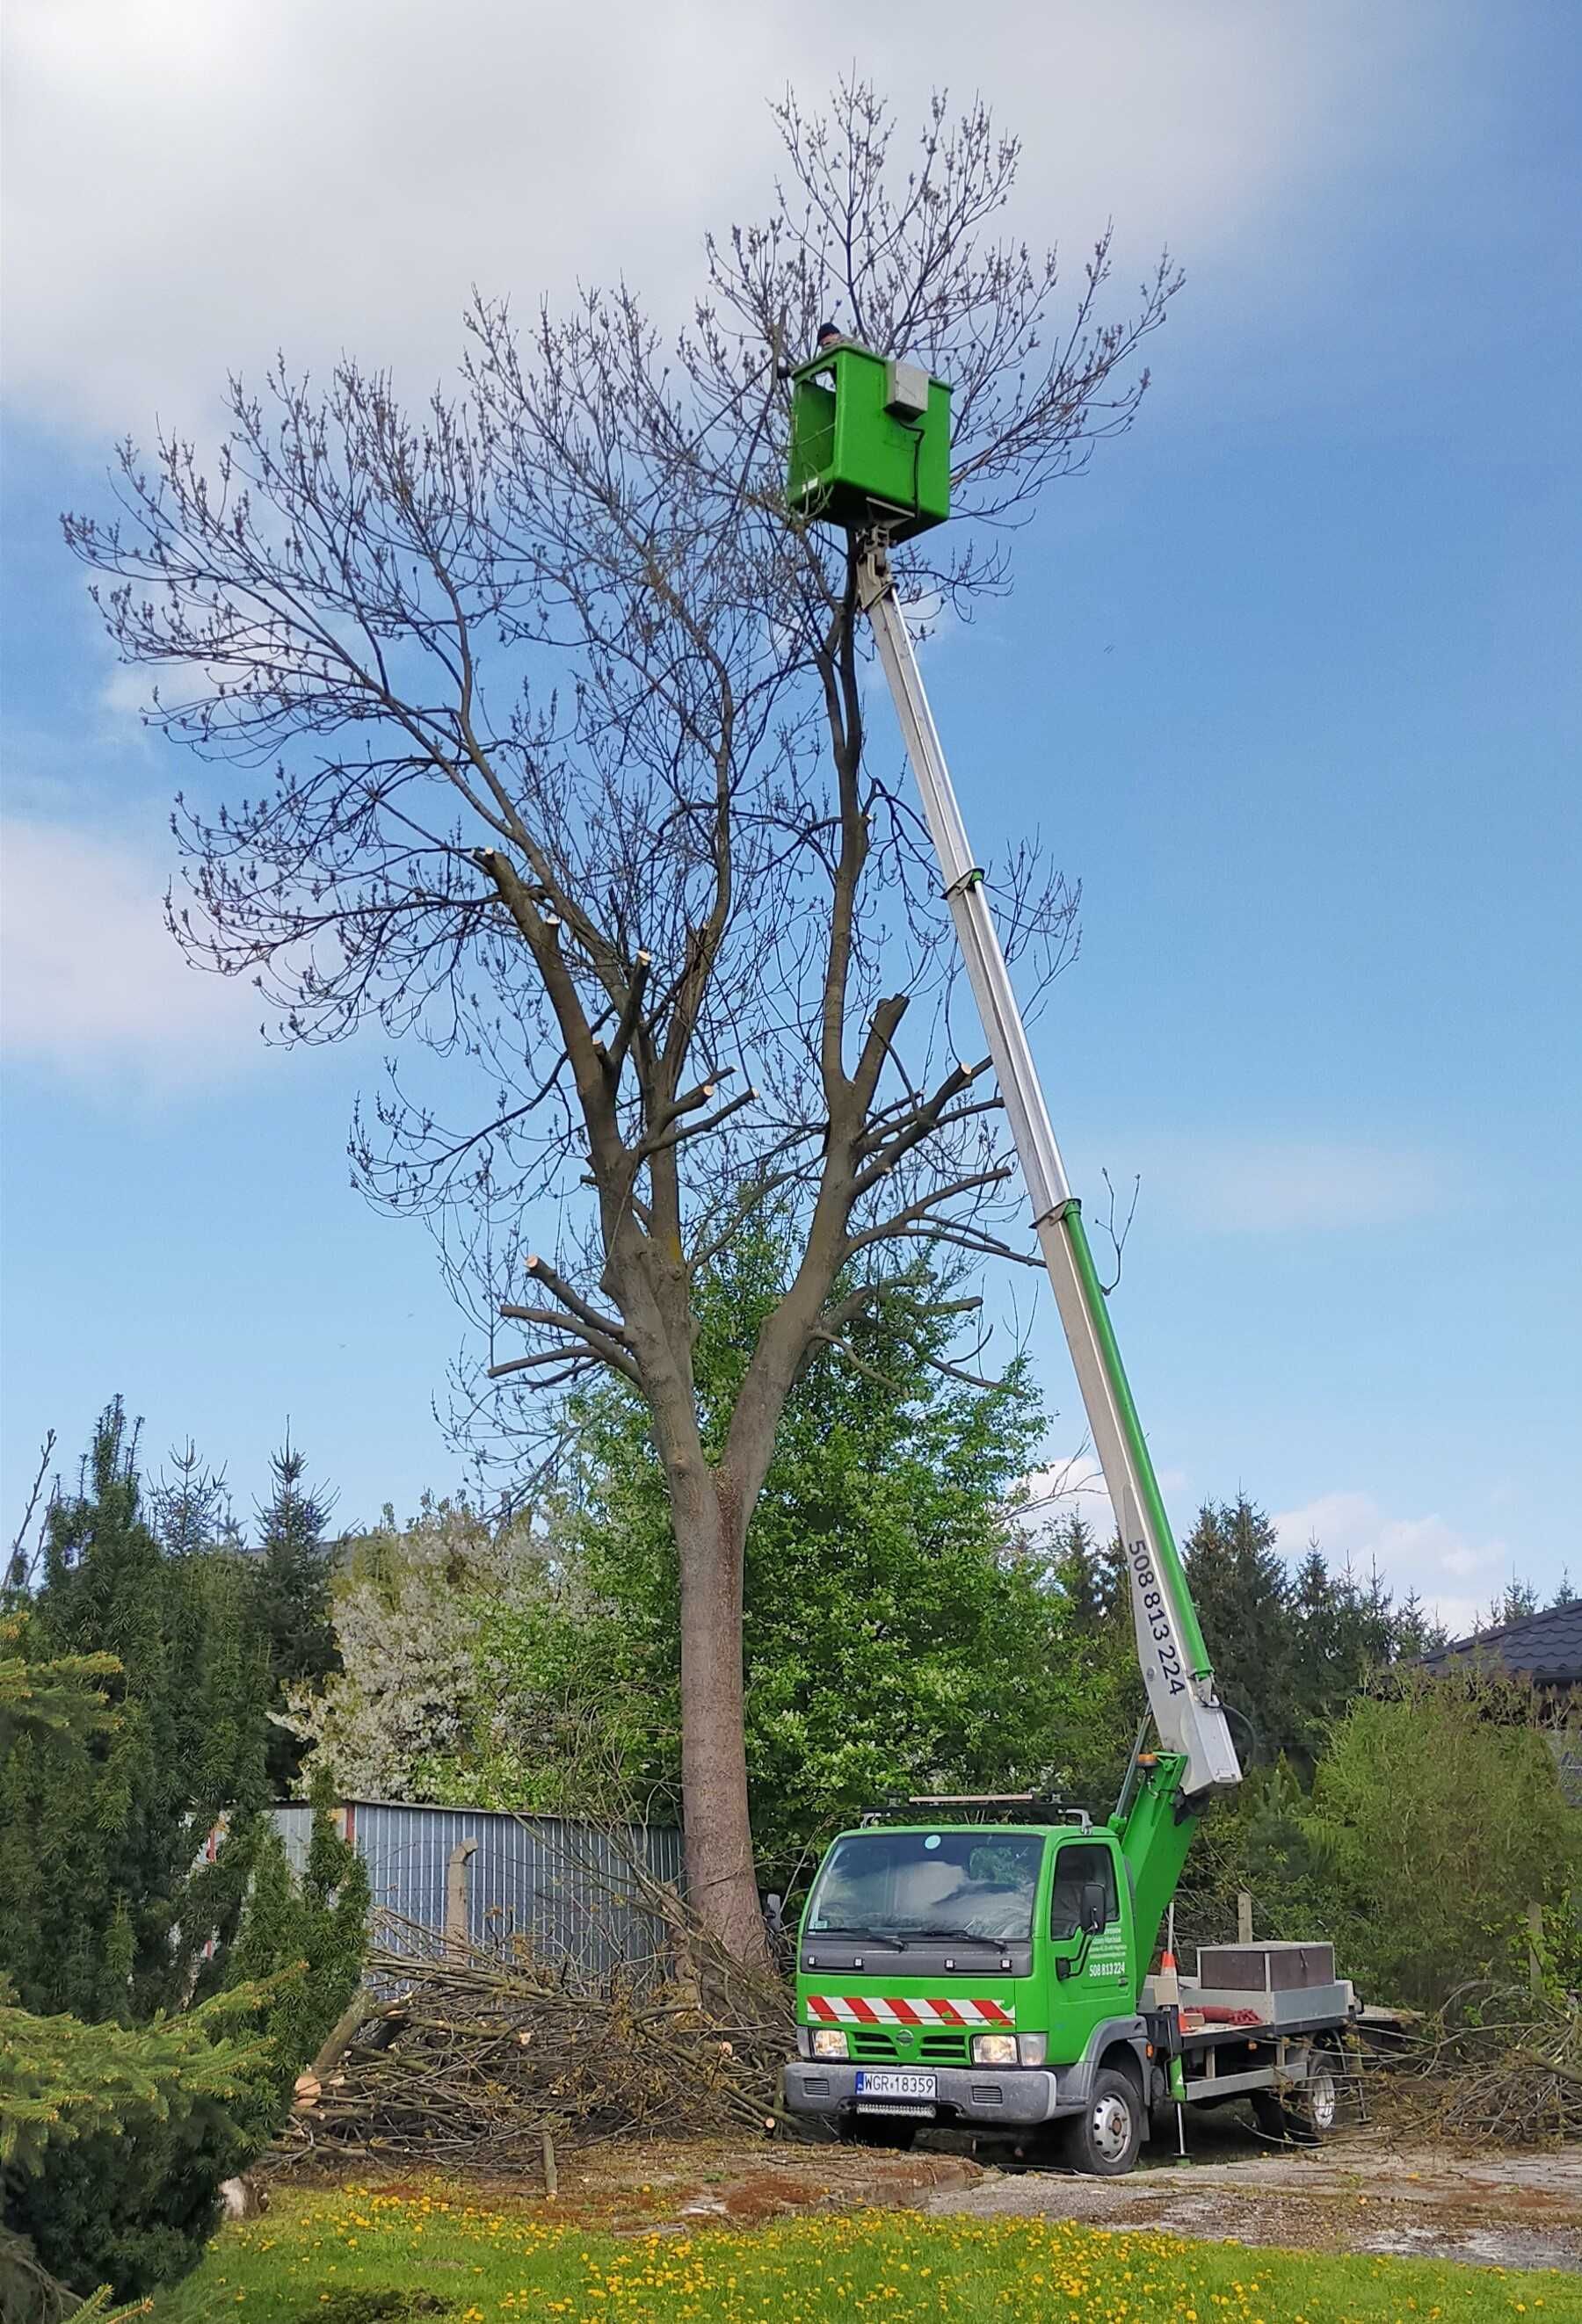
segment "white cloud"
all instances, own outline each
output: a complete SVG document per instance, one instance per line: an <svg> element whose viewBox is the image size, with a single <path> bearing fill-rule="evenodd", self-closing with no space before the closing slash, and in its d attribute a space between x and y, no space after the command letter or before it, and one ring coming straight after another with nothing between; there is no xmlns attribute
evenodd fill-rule
<svg viewBox="0 0 1582 2324"><path fill-rule="evenodd" d="M1189 1224L1212 1231L1268 1233L1389 1225L1443 1213L1456 1204L1461 1193L1460 1175L1449 1157L1419 1150L1323 1139L1206 1140L1170 1137L1142 1141L1136 1155L1147 1185Z"/></svg>
<svg viewBox="0 0 1582 2324"><path fill-rule="evenodd" d="M73 825L8 816L0 832L0 1045L10 1057L44 1062L76 1075L130 1073L159 1084L235 1072L262 1049L256 1030L263 1010L251 985L190 969L164 927L161 900L164 879L156 859L130 844L87 835Z"/></svg>
<svg viewBox="0 0 1582 2324"><path fill-rule="evenodd" d="M1188 9L1178 0L1042 0L975 11L931 0L899 11L865 0L810 0L745 9L731 0L608 0L594 10L499 0L14 0L8 14L7 365L18 403L52 420L144 429L153 409L180 423L201 412L228 365L253 371L277 346L319 367L346 346L423 379L455 358L458 313L473 281L526 301L621 272L676 313L695 283L698 234L763 202L776 153L763 104L791 78L809 99L855 64L915 115L930 84L982 91L1027 142L1019 232L1065 238L1073 267L1109 215L1120 223L1128 280L1165 239L1198 266L1252 245L1276 295L1294 295L1280 226L1318 180L1344 184L1364 151L1410 152L1414 136L1441 134L1467 46L1459 10L1372 8L1360 0L1203 0Z"/></svg>
<svg viewBox="0 0 1582 2324"><path fill-rule="evenodd" d="M1333 1570L1347 1563L1365 1578L1374 1565L1398 1599L1415 1588L1430 1612L1456 1636L1465 1635L1476 1626L1512 1574L1513 1561L1509 1545L1501 1538L1476 1539L1436 1514L1404 1517L1389 1516L1374 1495L1358 1489L1339 1489L1274 1516L1281 1552L1295 1560L1316 1540ZM1475 1594L1464 1586L1474 1581L1480 1586Z"/></svg>

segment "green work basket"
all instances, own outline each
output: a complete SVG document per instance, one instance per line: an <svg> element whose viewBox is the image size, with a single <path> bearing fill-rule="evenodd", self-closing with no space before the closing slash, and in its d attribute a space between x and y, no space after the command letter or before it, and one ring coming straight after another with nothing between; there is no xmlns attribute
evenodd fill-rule
<svg viewBox="0 0 1582 2324"><path fill-rule="evenodd" d="M847 343L834 346L793 373L787 503L795 515L847 529L883 526L893 540L903 540L944 521L949 512L950 388L916 365Z"/></svg>

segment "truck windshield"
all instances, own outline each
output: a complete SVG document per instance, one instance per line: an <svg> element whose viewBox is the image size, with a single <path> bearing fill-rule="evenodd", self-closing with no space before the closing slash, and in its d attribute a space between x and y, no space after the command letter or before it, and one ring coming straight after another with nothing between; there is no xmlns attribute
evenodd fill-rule
<svg viewBox="0 0 1582 2324"><path fill-rule="evenodd" d="M1032 1934L1035 1893L1045 1842L1044 1835L976 1828L934 1832L874 1830L837 1840L820 1870L811 1896L806 1932L916 1939L931 1936L997 1941L1027 1940Z"/></svg>

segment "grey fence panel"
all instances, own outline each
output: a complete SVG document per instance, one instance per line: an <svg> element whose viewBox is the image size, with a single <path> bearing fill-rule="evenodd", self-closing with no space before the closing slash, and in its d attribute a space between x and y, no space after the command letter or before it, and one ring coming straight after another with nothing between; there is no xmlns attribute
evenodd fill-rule
<svg viewBox="0 0 1582 2324"><path fill-rule="evenodd" d="M271 1811L272 1818L283 1844L288 1862L293 1874L300 1879L306 1873L310 1842L313 1810L304 1803L276 1805Z"/></svg>
<svg viewBox="0 0 1582 2324"><path fill-rule="evenodd" d="M631 1868L634 1861L654 1877L679 1887L682 1879L681 1834L675 1828L629 1826L612 1831L552 1817L523 1818L481 1810L355 1801L344 1803L350 1831L369 1872L372 1909L412 1924L437 1942L444 1932L448 1868L453 1849L465 1840L476 1843L467 1868L469 1935L476 1944L503 1952L524 1944L544 1960L567 1961L586 1974L606 1975L621 1966L651 1962L664 1948L663 1924L638 1901ZM273 1811L294 1870L305 1868L312 1812L292 1803ZM385 1932L399 1947L416 1941L411 1930Z"/></svg>

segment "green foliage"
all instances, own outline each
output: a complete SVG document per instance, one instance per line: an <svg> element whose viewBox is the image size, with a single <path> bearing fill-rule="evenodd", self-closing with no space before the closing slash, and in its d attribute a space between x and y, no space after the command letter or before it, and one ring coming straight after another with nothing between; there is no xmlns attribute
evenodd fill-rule
<svg viewBox="0 0 1582 2324"><path fill-rule="evenodd" d="M217 2216L217 2188L254 2149L237 2125L268 2075L270 2053L256 2034L240 2037L228 2030L267 1997L257 1987L243 1987L197 2008L135 2028L83 2022L68 2014L41 2017L16 2007L0 1987L0 2156L6 2228L24 2237L44 2269L81 2295L106 2282L119 2297L135 2296L197 2264Z"/></svg>
<svg viewBox="0 0 1582 2324"><path fill-rule="evenodd" d="M247 1623L246 1591L236 1561L226 1556L170 1557L142 1517L135 1439L117 1399L101 1418L77 1495L58 1499L48 1517L43 1583L28 1613L30 1653L43 1665L112 1657L117 1668L99 1674L108 1716L60 1733L26 1720L0 1740L0 1967L12 1976L24 2007L130 2023L185 2001L204 1941L233 1932L240 1905L240 1868L235 1860L194 1866L203 1838L227 1812L245 1811L263 1792L264 1669Z"/></svg>
<svg viewBox="0 0 1582 2324"><path fill-rule="evenodd" d="M1274 1527L1262 1509L1244 1493L1228 1504L1204 1504L1182 1548L1187 1572L1224 1701L1243 1718L1235 1737L1244 1765L1270 1766L1284 1758L1309 1778L1336 1718L1376 1674L1420 1654L1432 1642L1415 1598L1398 1607L1375 1572L1363 1585L1348 1568L1332 1573L1315 1542L1293 1575L1278 1546Z"/></svg>
<svg viewBox="0 0 1582 2324"><path fill-rule="evenodd" d="M270 1461L274 1487L269 1502L260 1508L261 1544L251 1569L255 1616L267 1645L270 1711L283 1711L294 1690L317 1687L339 1666L331 1613L331 1550L323 1538L334 1497L320 1497L306 1485L306 1457L292 1445L289 1436ZM288 1727L271 1720L267 1771L274 1796L286 1797L295 1789L306 1753L306 1742Z"/></svg>
<svg viewBox="0 0 1582 2324"><path fill-rule="evenodd" d="M916 1789L1022 1788L1061 1776L1105 1711L1110 1679L1076 1632L1049 1553L1021 1526L1011 1504L1035 1455L1043 1419L1022 1365L989 1391L948 1375L950 1320L930 1311L948 1286L915 1273L849 1327L849 1354L828 1349L810 1360L787 1402L769 1474L747 1534L745 1607L747 1748L755 1840L765 1882L784 1887L826 1833L878 1799ZM483 1613L477 1634L476 1708L467 1742L428 1770L439 1796L578 1811L652 1812L667 1800L678 1769L678 1578L664 1482L638 1402L614 1386L589 1395L580 1409L583 1479L573 1550L533 1605ZM778 1294L789 1255L768 1233L745 1239L696 1293L700 1326L694 1357L707 1452L717 1456L760 1322Z"/></svg>
<svg viewBox="0 0 1582 2324"><path fill-rule="evenodd" d="M0 1750L5 1749L22 1733L74 1743L107 1730L114 1720L103 1683L119 1674L121 1666L113 1654L74 1655L42 1663L25 1659L27 1613L21 1610L0 1618Z"/></svg>
<svg viewBox="0 0 1582 2324"><path fill-rule="evenodd" d="M370 1895L366 1865L337 1828L334 1789L328 1767L316 1768L311 1793L313 1817L307 1865L301 1881L293 1878L280 1836L271 1824L263 1824L252 1856L253 1879L241 1934L230 1955L229 1979L241 1989L268 1980L271 1996L262 2021L275 2070L265 2105L254 2115L262 2138L270 2135L287 2109L296 2076L313 2058L359 1985L364 1963Z"/></svg>
<svg viewBox="0 0 1582 2324"><path fill-rule="evenodd" d="M1571 1911L1582 1885L1582 1819L1568 1807L1528 1690L1461 1670L1443 1677L1405 1679L1389 1699L1364 1699L1351 1706L1318 1767L1312 1801L1302 1820L1316 1867L1314 1904L1324 1915L1351 1975L1377 1997L1429 2007L1441 2006L1465 1982L1481 1977L1516 1983L1527 1976L1529 1904Z"/></svg>
<svg viewBox="0 0 1582 2324"><path fill-rule="evenodd" d="M215 1489L189 1456L150 1522L143 1514L133 1430L117 1401L102 1416L76 1496L58 1499L47 1519L42 1588L0 1631L0 1964L16 1981L0 2015L0 2071L6 2203L7 2275L48 2306L50 2274L84 2293L106 2282L119 2297L141 2292L190 2268L213 2225L218 2183L252 2157L282 2118L294 2073L343 2007L360 1972L367 1892L365 1872L324 1814L316 1820L307 1880L296 1889L264 1812L267 1667L257 1591L244 1560L215 1545ZM224 2034L229 2020L261 2009L264 2021L243 2043Z"/></svg>
<svg viewBox="0 0 1582 2324"><path fill-rule="evenodd" d="M1236 1893L1246 1889L1254 1899L1256 1933L1268 1939L1321 1939L1334 1935L1334 1907L1309 1823L1309 1797L1292 1766L1283 1757L1272 1766L1250 1766L1233 1798L1215 1803L1195 1840L1177 1898L1179 1947L1225 1941L1236 1932ZM1350 1975L1349 1958L1342 1967Z"/></svg>

